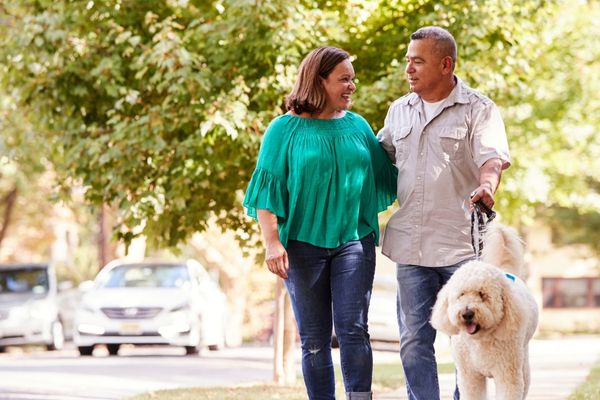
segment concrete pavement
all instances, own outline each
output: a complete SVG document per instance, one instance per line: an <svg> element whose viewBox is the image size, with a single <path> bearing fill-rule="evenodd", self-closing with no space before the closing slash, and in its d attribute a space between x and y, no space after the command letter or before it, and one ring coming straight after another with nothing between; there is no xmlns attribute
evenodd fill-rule
<svg viewBox="0 0 600 400"><path fill-rule="evenodd" d="M530 359L532 375L531 384L527 400L566 400L571 393L585 380L591 367L600 361L600 336L571 336L557 338L533 340L530 344ZM454 374L441 374L440 379L441 400L451 400L454 389ZM407 399L406 390L403 388L399 390L382 394L374 393L374 400L402 400ZM449 360L449 343L438 343L436 345L436 352L443 363ZM493 381L488 381L488 393L490 399L494 399ZM386 362L376 358L374 362Z"/></svg>

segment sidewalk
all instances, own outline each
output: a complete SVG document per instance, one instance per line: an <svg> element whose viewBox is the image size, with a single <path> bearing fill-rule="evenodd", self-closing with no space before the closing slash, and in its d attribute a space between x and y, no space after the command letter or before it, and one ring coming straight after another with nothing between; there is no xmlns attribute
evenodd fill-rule
<svg viewBox="0 0 600 400"><path fill-rule="evenodd" d="M585 380L591 367L596 363L600 362L600 336L570 336L572 337L533 340L530 344L531 383L527 400L566 400L571 393ZM451 400L455 381L454 374L441 374L440 379L441 400ZM404 387L397 391L374 395L374 400L403 400L408 398ZM488 382L488 394L494 400L493 384ZM442 349L442 360L446 357Z"/></svg>

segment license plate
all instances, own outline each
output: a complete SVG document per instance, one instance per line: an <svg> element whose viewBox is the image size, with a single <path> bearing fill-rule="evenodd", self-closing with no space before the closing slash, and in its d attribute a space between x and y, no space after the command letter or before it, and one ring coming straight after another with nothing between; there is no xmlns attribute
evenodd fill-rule
<svg viewBox="0 0 600 400"><path fill-rule="evenodd" d="M140 325L137 323L122 323L120 327L120 333L124 335L140 335L142 332Z"/></svg>

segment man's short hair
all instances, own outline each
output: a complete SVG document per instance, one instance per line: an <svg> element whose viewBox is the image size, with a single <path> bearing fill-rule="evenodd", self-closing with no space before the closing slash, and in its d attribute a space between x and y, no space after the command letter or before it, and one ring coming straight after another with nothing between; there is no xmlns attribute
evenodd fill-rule
<svg viewBox="0 0 600 400"><path fill-rule="evenodd" d="M435 41L435 52L442 57L451 56L454 65L457 59L457 48L455 39L449 32L442 28L435 26L426 26L428 27L423 27L414 32L410 37L411 40L432 39Z"/></svg>

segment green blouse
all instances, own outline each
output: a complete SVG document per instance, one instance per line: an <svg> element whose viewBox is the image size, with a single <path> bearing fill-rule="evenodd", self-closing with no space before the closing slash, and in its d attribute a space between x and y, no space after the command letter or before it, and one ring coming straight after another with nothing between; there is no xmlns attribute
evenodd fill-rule
<svg viewBox="0 0 600 400"><path fill-rule="evenodd" d="M383 150L366 120L357 114L347 111L343 117L336 119L312 119L285 114L273 119L264 136L256 167L248 187L243 204L249 216L257 218L257 209L266 209L277 216L281 243L286 247L288 240L303 241L322 248L335 248L347 242L360 239L371 233L375 234L376 243L380 240L377 213L386 209L396 198L397 170Z"/></svg>

